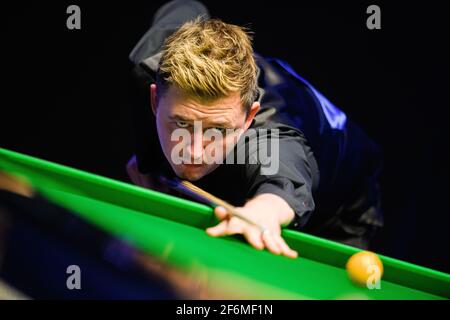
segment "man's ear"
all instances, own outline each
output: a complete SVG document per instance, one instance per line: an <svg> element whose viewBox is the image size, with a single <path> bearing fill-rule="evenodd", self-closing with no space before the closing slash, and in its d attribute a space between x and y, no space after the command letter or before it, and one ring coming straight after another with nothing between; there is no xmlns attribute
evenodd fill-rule
<svg viewBox="0 0 450 320"><path fill-rule="evenodd" d="M244 127L244 130L247 130L250 126L251 125L253 120L257 113L260 109L260 103L256 101L256 102L253 103L250 109L247 114L247 116Z"/></svg>
<svg viewBox="0 0 450 320"><path fill-rule="evenodd" d="M150 87L150 97L151 107L154 115L156 116L158 104L157 89L157 85L155 84L151 84Z"/></svg>

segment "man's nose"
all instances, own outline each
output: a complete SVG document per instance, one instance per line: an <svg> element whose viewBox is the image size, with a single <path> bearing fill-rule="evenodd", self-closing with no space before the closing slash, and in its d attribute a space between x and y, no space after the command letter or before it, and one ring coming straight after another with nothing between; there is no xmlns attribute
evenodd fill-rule
<svg viewBox="0 0 450 320"><path fill-rule="evenodd" d="M203 153L206 143L203 138L204 138L203 135L202 131L197 133L192 133L190 150L192 163L197 164L198 164L202 163L203 157Z"/></svg>

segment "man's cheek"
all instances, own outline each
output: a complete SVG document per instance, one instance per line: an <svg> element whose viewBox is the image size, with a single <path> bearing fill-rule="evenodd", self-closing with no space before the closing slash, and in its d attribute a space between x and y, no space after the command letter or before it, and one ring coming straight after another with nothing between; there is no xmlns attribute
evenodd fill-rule
<svg viewBox="0 0 450 320"><path fill-rule="evenodd" d="M234 160L234 149L239 139L239 135L233 132L229 134L225 137L224 142L222 146L224 155L227 158L227 163L230 163L228 161L232 161L233 164ZM230 159L228 159L228 156L230 156Z"/></svg>
<svg viewBox="0 0 450 320"><path fill-rule="evenodd" d="M172 163L177 165L185 163L191 163L189 148L190 148L191 138L190 132L186 129L182 128L178 128L173 131L167 143L170 150L170 158Z"/></svg>
<svg viewBox="0 0 450 320"><path fill-rule="evenodd" d="M178 132L173 128L172 128L170 124L164 124L161 129L162 129L160 133L160 139L164 140L164 144L167 148L171 147L172 149L174 145L177 144L180 139L181 139L179 135L175 134Z"/></svg>

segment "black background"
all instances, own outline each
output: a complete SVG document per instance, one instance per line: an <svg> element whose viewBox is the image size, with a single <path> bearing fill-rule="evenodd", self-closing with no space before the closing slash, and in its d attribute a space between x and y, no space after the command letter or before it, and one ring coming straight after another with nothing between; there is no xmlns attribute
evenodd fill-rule
<svg viewBox="0 0 450 320"><path fill-rule="evenodd" d="M385 154L382 188L386 227L376 238L373 249L379 253L449 272L448 181L450 177L448 143L449 132L448 125L449 57L447 16L440 2L422 4L396 1L396 5L377 2L344 3L269 1L236 1L205 1L213 17L249 27L255 32L254 39L255 48L260 53L285 59L305 78L360 125L375 140L381 145ZM125 163L133 152L133 131L126 90L130 67L127 57L134 45L150 25L153 14L163 1L129 2L78 2L19 3L2 5L1 22L0 70L2 91L0 107L0 146L95 173L126 181ZM366 29L366 7L377 3L381 8L382 30ZM81 6L81 30L67 30L66 25L66 9L71 3Z"/></svg>

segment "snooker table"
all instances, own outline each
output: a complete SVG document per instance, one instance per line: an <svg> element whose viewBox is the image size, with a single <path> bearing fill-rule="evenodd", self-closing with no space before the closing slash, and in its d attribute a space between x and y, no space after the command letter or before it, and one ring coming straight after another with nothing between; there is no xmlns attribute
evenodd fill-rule
<svg viewBox="0 0 450 320"><path fill-rule="evenodd" d="M199 270L211 278L213 285L227 287L227 290L244 293L247 298L264 299L448 299L450 295L450 275L445 273L380 255L385 268L380 290L355 286L346 275L345 265L350 256L360 250L355 248L293 230L283 230L283 236L291 247L299 252L299 258L293 259L273 255L266 251L257 251L238 237L213 238L207 235L203 229L216 223L212 208L206 205L164 194L15 152L0 148L0 170L25 177L38 192L54 203L70 210L84 220L104 231L121 238L148 254L172 266L186 271Z"/></svg>

